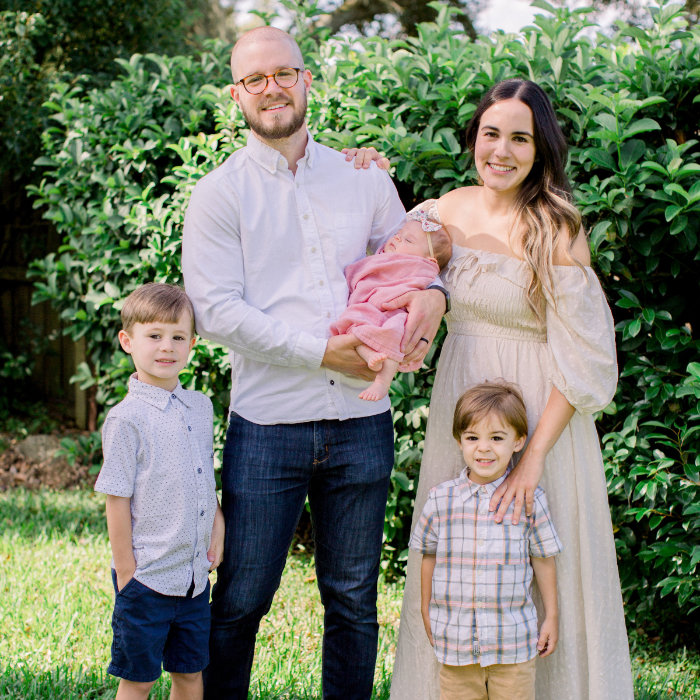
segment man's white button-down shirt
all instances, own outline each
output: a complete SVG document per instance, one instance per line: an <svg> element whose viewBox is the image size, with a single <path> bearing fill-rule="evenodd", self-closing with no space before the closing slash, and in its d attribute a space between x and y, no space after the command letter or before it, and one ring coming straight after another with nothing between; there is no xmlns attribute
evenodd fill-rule
<svg viewBox="0 0 700 700"><path fill-rule="evenodd" d="M232 154L222 165L197 182L185 218L183 245L183 267L186 289L195 307L198 333L229 348L232 368L231 410L257 424L291 423L325 419L343 419L372 415L389 409L388 398L374 403L358 399L358 382L321 367L331 324L345 307L349 294L343 268L381 246L401 225L406 214L388 174L373 166L368 170L356 170L343 154L316 143L309 134L305 155L298 161L296 173L290 172L286 158L251 134L245 147Z"/></svg>

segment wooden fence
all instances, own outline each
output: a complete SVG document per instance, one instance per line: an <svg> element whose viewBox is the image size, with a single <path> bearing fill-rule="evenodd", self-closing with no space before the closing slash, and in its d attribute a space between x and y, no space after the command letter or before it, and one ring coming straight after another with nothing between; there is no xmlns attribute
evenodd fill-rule
<svg viewBox="0 0 700 700"><path fill-rule="evenodd" d="M41 218L40 212L33 209L22 184L4 177L1 192L2 229L0 240L0 349L15 356L28 355L33 359L31 377L22 385L27 387L25 396L9 396L10 399L46 402L66 422L73 422L80 428L85 428L87 421L87 400L85 392L69 381L79 363L84 359L84 344L73 342L63 334L64 324L48 303L31 304L33 285L26 277L31 260L39 259L58 248L59 236L53 227Z"/></svg>

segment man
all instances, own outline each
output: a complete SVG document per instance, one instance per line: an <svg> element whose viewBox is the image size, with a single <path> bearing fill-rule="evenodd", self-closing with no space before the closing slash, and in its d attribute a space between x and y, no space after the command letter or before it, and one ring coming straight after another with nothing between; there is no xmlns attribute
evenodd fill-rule
<svg viewBox="0 0 700 700"><path fill-rule="evenodd" d="M354 349L360 342L351 336L328 337L330 324L345 307L348 293L343 268L381 245L402 223L405 213L388 175L375 167L365 171L352 169L341 154L315 143L305 126L307 96L312 79L294 39L276 28L264 27L246 33L233 48L231 63L234 84L230 89L251 130L247 145L197 184L186 214L183 245L183 267L187 291L195 306L198 333L231 349L232 377L231 413L224 454L222 479L226 537L224 557L213 592L210 665L205 675L206 698L247 699L256 633L278 587L296 524L308 494L314 528L317 578L324 609L323 698L366 699L371 695L377 644L376 589L386 499L393 460L393 433L388 401L370 402L357 398L357 377L369 382L375 377ZM446 304L441 291L427 290L413 295L404 343L408 362L425 357Z"/></svg>

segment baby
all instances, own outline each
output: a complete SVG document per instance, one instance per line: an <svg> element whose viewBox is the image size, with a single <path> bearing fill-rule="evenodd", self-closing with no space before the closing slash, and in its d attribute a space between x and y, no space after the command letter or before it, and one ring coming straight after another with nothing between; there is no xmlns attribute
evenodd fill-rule
<svg viewBox="0 0 700 700"><path fill-rule="evenodd" d="M449 261L452 251L449 234L440 224L430 219L425 211L419 209L410 211L404 225L374 256L369 256L350 265L344 270L350 292L347 308L330 328L333 335L352 334L363 342L356 350L366 362L369 368L377 372L374 382L358 395L364 400L377 401L386 396L392 380L399 368L403 371L414 371L420 367L420 362L401 365L404 356L400 348L407 316L407 309L385 310L385 304L407 292L424 289L435 280L439 272Z"/></svg>

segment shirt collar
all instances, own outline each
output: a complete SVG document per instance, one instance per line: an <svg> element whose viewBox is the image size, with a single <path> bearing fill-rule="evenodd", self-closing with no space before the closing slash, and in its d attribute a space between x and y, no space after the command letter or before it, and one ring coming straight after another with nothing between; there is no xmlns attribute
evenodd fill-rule
<svg viewBox="0 0 700 700"><path fill-rule="evenodd" d="M130 376L128 389L130 394L161 410L165 410L171 400L180 400L186 407L191 408L191 403L187 392L182 386L179 380L174 390L170 391L139 381L136 372Z"/></svg>
<svg viewBox="0 0 700 700"><path fill-rule="evenodd" d="M247 140L247 146L248 152L252 159L271 173L280 170L286 171L290 168L285 157L278 151L274 148L263 142L250 130ZM307 129L307 143L304 155L299 162L306 160L307 167L312 168L317 157L316 153L318 146L309 131Z"/></svg>
<svg viewBox="0 0 700 700"><path fill-rule="evenodd" d="M466 466L460 474L459 479L462 486L462 492L465 501L476 495L479 490L483 487L490 498L498 487L505 479L510 470L507 470L506 473L494 481L483 485L474 482L470 480L467 474L467 468Z"/></svg>

